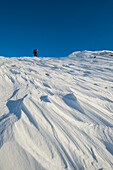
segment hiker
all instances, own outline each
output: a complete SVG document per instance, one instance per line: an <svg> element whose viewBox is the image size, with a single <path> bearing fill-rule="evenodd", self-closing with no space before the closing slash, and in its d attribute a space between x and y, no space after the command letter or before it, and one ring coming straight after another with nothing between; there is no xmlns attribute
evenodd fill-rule
<svg viewBox="0 0 113 170"><path fill-rule="evenodd" d="M36 50L33 50L33 53L35 57L37 57L37 53L38 49L34 49Z"/></svg>

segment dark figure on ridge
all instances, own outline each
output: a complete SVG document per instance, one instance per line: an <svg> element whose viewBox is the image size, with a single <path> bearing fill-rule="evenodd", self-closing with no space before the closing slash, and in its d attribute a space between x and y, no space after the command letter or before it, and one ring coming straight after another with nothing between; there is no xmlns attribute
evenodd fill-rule
<svg viewBox="0 0 113 170"><path fill-rule="evenodd" d="M37 58L37 53L38 49L37 49L33 50L34 57L35 55Z"/></svg>

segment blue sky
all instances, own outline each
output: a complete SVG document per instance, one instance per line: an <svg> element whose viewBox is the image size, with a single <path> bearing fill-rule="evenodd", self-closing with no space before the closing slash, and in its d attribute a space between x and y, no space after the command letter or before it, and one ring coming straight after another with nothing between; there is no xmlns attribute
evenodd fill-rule
<svg viewBox="0 0 113 170"><path fill-rule="evenodd" d="M75 51L82 50L99 50L106 49L113 50L113 0L64 0L66 1L60 0L24 0L15 1L13 0L5 0L2 2L0 2L0 56L33 56L32 52L34 48L39 48L39 56L51 56L55 57L66 56Z"/></svg>

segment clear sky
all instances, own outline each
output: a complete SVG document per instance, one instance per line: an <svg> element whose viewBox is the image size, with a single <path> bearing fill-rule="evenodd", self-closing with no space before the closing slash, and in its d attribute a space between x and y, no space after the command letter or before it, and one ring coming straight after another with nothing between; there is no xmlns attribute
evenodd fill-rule
<svg viewBox="0 0 113 170"><path fill-rule="evenodd" d="M66 56L71 53L75 51L82 50L100 50L104 49L113 50L113 0L39 0L0 0L0 56L33 56L32 52L34 48L39 48L39 56L51 56L55 57Z"/></svg>

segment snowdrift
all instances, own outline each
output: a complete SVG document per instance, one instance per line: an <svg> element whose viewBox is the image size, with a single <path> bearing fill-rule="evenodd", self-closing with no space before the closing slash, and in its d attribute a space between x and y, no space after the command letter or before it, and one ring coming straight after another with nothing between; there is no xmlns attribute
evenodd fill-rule
<svg viewBox="0 0 113 170"><path fill-rule="evenodd" d="M73 53L67 57L62 58L26 57L13 58L0 57L0 170L45 170L43 169L52 170L65 170L63 169L72 170L81 169L94 170L100 169L113 170L113 60L112 51L81 51Z"/></svg>

